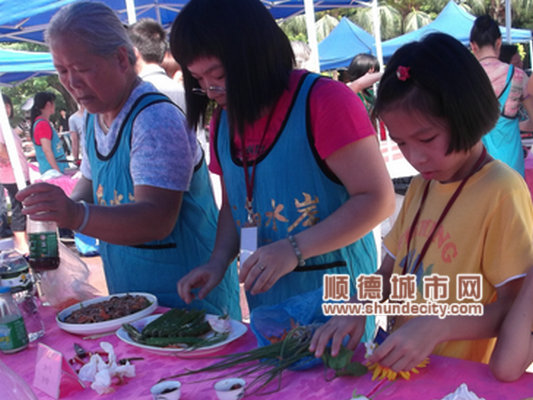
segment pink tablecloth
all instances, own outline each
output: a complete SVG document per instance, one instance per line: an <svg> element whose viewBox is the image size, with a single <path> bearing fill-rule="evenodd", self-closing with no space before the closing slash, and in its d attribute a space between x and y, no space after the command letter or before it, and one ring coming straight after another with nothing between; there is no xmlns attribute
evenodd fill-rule
<svg viewBox="0 0 533 400"><path fill-rule="evenodd" d="M503 384L494 379L486 365L449 358L432 356L430 365L409 381L400 380L382 385L372 398L376 400L419 400L440 399L457 388L463 382L480 397L490 400L521 400L533 395L533 374L526 374L516 382ZM118 358L129 357L144 357L144 361L135 361L137 375L120 386L114 386L115 392L101 396L88 387L62 395L61 399L151 399L149 390L159 379L181 371L185 368L197 368L214 361L203 359L182 359L172 356L159 356L123 343L114 334L100 339L82 341L81 337L69 334L59 329L54 320L54 311L45 307L42 312L47 330L42 342L61 352L68 358L73 357L73 343L80 343L88 350L99 350L99 342L104 340L113 344ZM348 377L338 378L330 382L324 381L323 368L319 366L307 371L294 372L290 371L283 375L282 388L277 394L262 396L245 396L246 399L266 399L349 400L354 389L361 394L371 394L379 383L371 381L370 374L357 378ZM27 350L10 355L0 355L1 359L31 385L33 381L37 344L32 344ZM182 383L182 400L216 400L212 381L193 383L193 377L186 377L179 379ZM256 342L252 333L248 331L244 336L223 348L222 352L226 353L246 350L254 347ZM38 389L32 388L40 399L51 399ZM203 375L204 378L213 375Z"/></svg>

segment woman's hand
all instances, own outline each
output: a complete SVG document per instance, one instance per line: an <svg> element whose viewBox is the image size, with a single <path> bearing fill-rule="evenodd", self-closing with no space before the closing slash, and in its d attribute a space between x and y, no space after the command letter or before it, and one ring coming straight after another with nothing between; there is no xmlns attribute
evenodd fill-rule
<svg viewBox="0 0 533 400"><path fill-rule="evenodd" d="M210 291L222 281L226 270L222 265L216 265L212 262L197 267L195 268L177 282L177 287L178 293L185 303L189 304L196 298L200 300L204 299ZM194 293L198 288L199 290L197 294Z"/></svg>
<svg viewBox="0 0 533 400"><path fill-rule="evenodd" d="M364 333L366 317L362 316L334 316L326 323L318 328L313 335L309 349L310 351L315 353L315 357L321 357L330 340L332 340L331 349L331 356L337 356L344 338L349 334L350 338L346 346L350 350L355 349L360 341Z"/></svg>
<svg viewBox="0 0 533 400"><path fill-rule="evenodd" d="M81 224L84 213L83 206L67 197L62 189L58 186L45 183L36 183L25 188L17 193L16 197L23 205L22 213L31 217L31 219L39 221L55 221L61 227L75 230Z"/></svg>
<svg viewBox="0 0 533 400"><path fill-rule="evenodd" d="M367 360L370 362L376 362L397 372L403 371L407 371L415 367L431 354L436 346L440 341L440 333L442 330L439 326L437 317L417 317L408 321L397 330L390 335L374 352L372 356Z"/></svg>
<svg viewBox="0 0 533 400"><path fill-rule="evenodd" d="M283 276L289 273L295 269L298 263L297 257L288 239L283 239L259 248L252 254L240 268L239 281L245 284L245 289L253 295L267 291Z"/></svg>

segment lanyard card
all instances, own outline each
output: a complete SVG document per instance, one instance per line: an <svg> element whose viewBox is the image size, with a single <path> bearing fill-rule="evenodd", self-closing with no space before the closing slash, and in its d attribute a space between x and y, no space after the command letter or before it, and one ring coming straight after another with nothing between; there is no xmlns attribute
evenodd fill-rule
<svg viewBox="0 0 533 400"><path fill-rule="evenodd" d="M240 265L242 266L248 257L252 254L257 250L257 241L258 235L257 230L257 226L246 226L241 228L240 254Z"/></svg>

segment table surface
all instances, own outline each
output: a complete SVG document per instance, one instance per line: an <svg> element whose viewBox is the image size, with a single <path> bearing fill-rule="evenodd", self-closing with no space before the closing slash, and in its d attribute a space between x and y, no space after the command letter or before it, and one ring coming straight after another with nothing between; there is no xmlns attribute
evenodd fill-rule
<svg viewBox="0 0 533 400"><path fill-rule="evenodd" d="M501 383L492 376L487 366L483 364L445 357L431 356L430 364L408 381L400 380L384 383L371 380L371 375L367 374L361 377L342 377L329 382L325 382L323 366L319 366L305 371L287 371L282 378L282 388L274 394L261 396L247 395L245 399L267 399L346 400L350 398L355 388L358 394L368 395L372 393L372 400L429 400L440 399L456 389L463 382L467 384L469 389L487 400L520 400L533 396L533 374L526 374L514 383ZM115 334L92 340L85 340L78 336L62 331L55 322L55 312L52 308L44 307L41 312L46 328L46 335L38 340L63 354L68 359L74 355L73 343L80 343L88 351L99 350L101 341L110 342L114 347L117 358L144 357L143 361L135 361L136 376L128 379L121 385L113 384L114 392L101 396L91 389L89 382L84 390L80 388L61 395L61 399L151 399L150 388L160 379L182 371L186 368L198 368L212 363L214 359L184 359L173 356L161 356L124 343ZM0 358L29 384L33 382L37 348L37 343L32 343L28 348L20 352L8 355L2 354ZM214 374L204 374L197 377L184 377L179 379L182 383L182 400L204 400L217 399L213 387L215 381L193 382L199 378L213 378ZM224 347L218 354L224 354L247 350L256 346L256 339L249 329L245 335ZM33 386L31 386L38 398L47 400L52 398Z"/></svg>

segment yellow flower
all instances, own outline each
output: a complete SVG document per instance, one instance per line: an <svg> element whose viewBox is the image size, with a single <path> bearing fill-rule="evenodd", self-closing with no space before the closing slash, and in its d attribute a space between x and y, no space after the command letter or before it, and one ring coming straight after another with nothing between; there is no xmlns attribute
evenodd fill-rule
<svg viewBox="0 0 533 400"><path fill-rule="evenodd" d="M419 373L418 368L422 368L426 367L429 363L429 358L426 358L420 363L415 367L408 371L404 371L396 372L391 369L387 367L382 366L378 363L372 363L368 365L368 369L373 372L372 380L379 380L386 379L390 381L393 381L400 377L408 381L411 377L411 373L415 374Z"/></svg>

